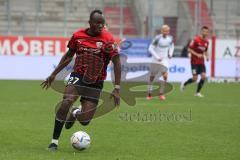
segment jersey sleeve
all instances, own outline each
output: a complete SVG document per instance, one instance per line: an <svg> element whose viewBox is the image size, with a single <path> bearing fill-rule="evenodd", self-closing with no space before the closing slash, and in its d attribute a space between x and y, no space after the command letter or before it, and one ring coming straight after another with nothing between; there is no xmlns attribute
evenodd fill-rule
<svg viewBox="0 0 240 160"><path fill-rule="evenodd" d="M160 58L156 51L155 50L155 49L157 46L159 42L159 38L160 40L159 35L158 35L154 37L150 45L149 46L148 50L152 56L156 58L156 59L160 59Z"/></svg>
<svg viewBox="0 0 240 160"><path fill-rule="evenodd" d="M159 36L155 36L151 43L153 46L157 46L159 41Z"/></svg>
<svg viewBox="0 0 240 160"><path fill-rule="evenodd" d="M67 47L72 51L75 52L76 50L76 43L74 35L73 34L69 42L68 43Z"/></svg>
<svg viewBox="0 0 240 160"><path fill-rule="evenodd" d="M104 48L105 51L109 56L111 58L119 54L119 51L117 43L111 35L109 39L109 40L106 44Z"/></svg>
<svg viewBox="0 0 240 160"><path fill-rule="evenodd" d="M196 45L197 42L195 41L197 41L195 37L190 43L189 46L189 48L194 49Z"/></svg>
<svg viewBox="0 0 240 160"><path fill-rule="evenodd" d="M173 37L171 36L170 38L171 42L170 40L169 52L169 56L172 57L173 55L174 50L175 46L174 47Z"/></svg>

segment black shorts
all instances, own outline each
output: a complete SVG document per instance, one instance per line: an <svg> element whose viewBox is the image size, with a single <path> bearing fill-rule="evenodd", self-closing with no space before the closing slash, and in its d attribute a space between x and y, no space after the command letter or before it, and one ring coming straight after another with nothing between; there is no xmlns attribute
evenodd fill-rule
<svg viewBox="0 0 240 160"><path fill-rule="evenodd" d="M81 96L81 97L80 101L85 100L90 101L94 103L98 104L99 99L103 86L104 81L98 81L93 83L89 83L84 80L84 76L78 73L72 72L70 75L70 77L67 83L67 85L72 85L77 88L79 96Z"/></svg>
<svg viewBox="0 0 240 160"><path fill-rule="evenodd" d="M197 75L202 73L206 73L206 68L204 64L191 64L192 72L193 75Z"/></svg>

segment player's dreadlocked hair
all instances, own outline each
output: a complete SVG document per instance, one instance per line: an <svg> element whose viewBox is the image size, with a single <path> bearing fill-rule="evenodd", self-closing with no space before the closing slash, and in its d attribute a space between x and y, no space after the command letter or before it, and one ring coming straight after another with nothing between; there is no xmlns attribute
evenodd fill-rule
<svg viewBox="0 0 240 160"><path fill-rule="evenodd" d="M94 9L90 14L90 20L91 20L94 14L97 13L103 15L103 12L102 11L98 9Z"/></svg>

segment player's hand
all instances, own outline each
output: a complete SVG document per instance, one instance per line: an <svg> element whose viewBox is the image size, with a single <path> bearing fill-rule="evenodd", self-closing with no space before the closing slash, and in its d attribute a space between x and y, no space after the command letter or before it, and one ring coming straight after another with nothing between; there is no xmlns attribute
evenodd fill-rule
<svg viewBox="0 0 240 160"><path fill-rule="evenodd" d="M199 54L197 54L198 59L199 58L203 58L203 55Z"/></svg>
<svg viewBox="0 0 240 160"><path fill-rule="evenodd" d="M209 60L209 57L207 55L206 59L208 63Z"/></svg>
<svg viewBox="0 0 240 160"><path fill-rule="evenodd" d="M108 53L112 53L115 49L115 44L112 42L108 42L105 44L104 51L104 52Z"/></svg>
<svg viewBox="0 0 240 160"><path fill-rule="evenodd" d="M161 62L162 60L163 59L159 58L158 61Z"/></svg>
<svg viewBox="0 0 240 160"><path fill-rule="evenodd" d="M44 89L48 89L51 85L55 78L55 75L50 75L46 80L41 83L41 87Z"/></svg>
<svg viewBox="0 0 240 160"><path fill-rule="evenodd" d="M120 90L115 88L112 92L110 96L110 99L114 98L114 104L115 106L119 106L120 104Z"/></svg>

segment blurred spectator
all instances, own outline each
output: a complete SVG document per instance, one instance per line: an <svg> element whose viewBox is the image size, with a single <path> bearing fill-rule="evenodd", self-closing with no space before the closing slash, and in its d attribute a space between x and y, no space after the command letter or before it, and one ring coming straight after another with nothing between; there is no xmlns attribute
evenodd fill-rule
<svg viewBox="0 0 240 160"><path fill-rule="evenodd" d="M187 43L183 48L181 53L181 57L188 57L188 48L191 41L191 40L190 38L187 42Z"/></svg>

